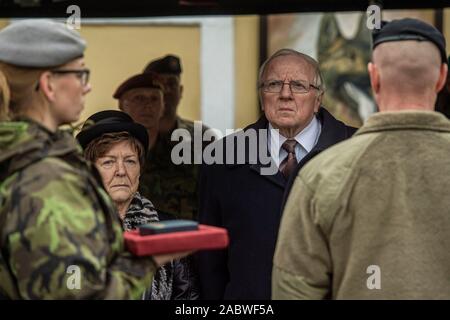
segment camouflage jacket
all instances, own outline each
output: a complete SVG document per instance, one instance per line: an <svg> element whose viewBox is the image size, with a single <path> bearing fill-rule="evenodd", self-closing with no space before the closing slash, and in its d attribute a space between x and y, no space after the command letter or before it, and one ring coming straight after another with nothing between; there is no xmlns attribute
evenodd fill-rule
<svg viewBox="0 0 450 320"><path fill-rule="evenodd" d="M179 143L178 141L171 141L172 132L159 135L155 145L150 151L145 164L144 171L140 179L140 193L144 196L152 201L158 211L164 213L168 213L178 218L195 220L197 218L198 204L198 195L197 188L199 167L193 163L194 151L193 143L194 139L194 123L191 121L177 118L177 124L175 129L184 129L188 131L192 138L191 156L192 164L174 164L171 158L171 152L173 147ZM208 128L202 125L202 133Z"/></svg>
<svg viewBox="0 0 450 320"><path fill-rule="evenodd" d="M124 247L121 226L110 199L92 174L88 165L81 156L81 149L69 133L61 131L52 133L30 120L0 123L0 298L23 299L116 299L139 298L150 283L155 267L150 258L137 258L124 251Z"/></svg>

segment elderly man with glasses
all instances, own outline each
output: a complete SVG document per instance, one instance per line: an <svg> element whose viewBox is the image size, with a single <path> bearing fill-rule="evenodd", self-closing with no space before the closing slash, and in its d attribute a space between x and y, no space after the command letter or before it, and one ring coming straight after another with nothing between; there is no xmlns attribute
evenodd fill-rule
<svg viewBox="0 0 450 320"><path fill-rule="evenodd" d="M261 66L258 85L263 114L258 121L244 129L244 134L252 129L257 131L264 130L266 136L259 136L259 145L262 138L267 138L266 153L270 153L270 162L277 167L274 174L264 174L262 170L265 166L259 157L256 163L249 161L234 163L204 165L201 170L200 187L200 222L227 228L230 236L230 246L227 250L198 253L198 262L203 299L270 299L272 262L281 214L280 210L292 176L313 157L326 148L351 136L356 131L337 120L320 105L324 90L317 62L309 56L290 49L282 49L274 54ZM228 147L227 141L236 136L229 136L217 143ZM247 142L246 147L252 150L251 142Z"/></svg>

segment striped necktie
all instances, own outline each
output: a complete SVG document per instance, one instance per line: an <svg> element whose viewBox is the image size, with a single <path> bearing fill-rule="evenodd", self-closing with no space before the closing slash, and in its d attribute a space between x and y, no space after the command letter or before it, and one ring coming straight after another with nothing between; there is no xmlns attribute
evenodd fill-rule
<svg viewBox="0 0 450 320"><path fill-rule="evenodd" d="M288 155L281 163L279 168L282 173L286 179L288 179L295 169L298 163L296 158L295 149L297 142L295 139L288 139L283 143L282 148L287 151Z"/></svg>

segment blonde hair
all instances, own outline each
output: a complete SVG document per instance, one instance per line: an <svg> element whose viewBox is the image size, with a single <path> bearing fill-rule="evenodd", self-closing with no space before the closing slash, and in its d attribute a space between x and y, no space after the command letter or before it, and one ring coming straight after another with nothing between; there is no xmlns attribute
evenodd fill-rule
<svg viewBox="0 0 450 320"><path fill-rule="evenodd" d="M43 96L36 90L40 75L46 70L44 69L19 67L0 62L0 119L5 120L14 118L25 113L32 105L31 101L37 97Z"/></svg>
<svg viewBox="0 0 450 320"><path fill-rule="evenodd" d="M5 75L3 73L0 68L0 121L3 121L8 120L9 111L9 107L10 93L9 86L6 79Z"/></svg>

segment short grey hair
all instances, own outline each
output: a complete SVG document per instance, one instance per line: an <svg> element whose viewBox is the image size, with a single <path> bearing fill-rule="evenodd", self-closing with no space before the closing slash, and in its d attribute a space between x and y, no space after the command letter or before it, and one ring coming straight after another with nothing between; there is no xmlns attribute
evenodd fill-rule
<svg viewBox="0 0 450 320"><path fill-rule="evenodd" d="M325 91L324 83L322 75L320 71L318 62L313 58L307 55L292 49L284 48L277 51L264 62L261 66L259 70L258 83L258 88L260 88L262 84L262 80L266 70L271 61L278 57L283 56L296 56L304 60L313 67L315 73L314 80L314 85L319 88L319 94Z"/></svg>

